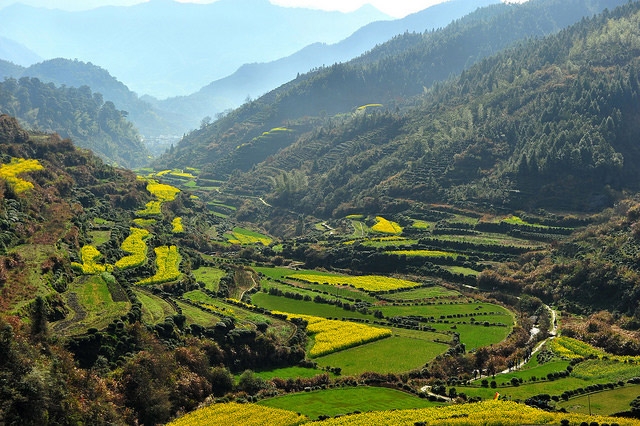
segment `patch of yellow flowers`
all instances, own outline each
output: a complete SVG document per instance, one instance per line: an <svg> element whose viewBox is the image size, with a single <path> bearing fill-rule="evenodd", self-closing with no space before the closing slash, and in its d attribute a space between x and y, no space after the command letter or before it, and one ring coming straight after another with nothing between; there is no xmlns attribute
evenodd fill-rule
<svg viewBox="0 0 640 426"><path fill-rule="evenodd" d="M17 175L24 173L42 170L45 168L35 159L12 158L10 163L0 165L0 178L5 180L13 187L14 191L18 194L30 189L33 188L33 184L25 180L18 178Z"/></svg>
<svg viewBox="0 0 640 426"><path fill-rule="evenodd" d="M377 223L372 227L372 230L378 232L382 233L395 234L402 234L402 227L398 223L388 220L381 216L377 216L376 219Z"/></svg>
<svg viewBox="0 0 640 426"><path fill-rule="evenodd" d="M449 426L469 426L500 425L504 426L529 424L542 425L559 425L563 419L568 420L570 425L576 426L586 421L587 423L596 422L600 424L617 422L620 426L640 426L640 420L598 416L588 416L584 414L571 413L549 412L511 401L484 401L479 403L457 404L443 407L407 410L379 411L345 416L329 419L325 421L308 423L311 425L334 426L347 425L351 426L360 425L391 425L396 426L403 425L412 426L418 422L423 422L428 425Z"/></svg>
<svg viewBox="0 0 640 426"><path fill-rule="evenodd" d="M299 425L306 422L308 418L291 411L261 406L254 404L241 404L233 402L232 403L214 404L208 406L187 414L168 424L167 426L183 426L232 425L255 426L292 426Z"/></svg>
<svg viewBox="0 0 640 426"><path fill-rule="evenodd" d="M392 290L404 288L410 288L420 286L420 284L415 282L396 278L374 275L356 276L323 275L307 274L293 274L288 277L309 282L326 283L330 285L347 285L367 291L379 291Z"/></svg>
<svg viewBox="0 0 640 426"><path fill-rule="evenodd" d="M159 284L171 281L177 280L181 274L179 268L181 257L176 246L162 246L154 249L156 256L156 272L154 276L139 281L138 284Z"/></svg>
<svg viewBox="0 0 640 426"><path fill-rule="evenodd" d="M131 227L130 230L130 235L121 243L121 249L126 252L132 254L119 259L115 264L115 266L120 269L127 269L136 267L141 265L147 260L147 246L144 240L149 236L149 232L145 229L135 228Z"/></svg>
<svg viewBox="0 0 640 426"><path fill-rule="evenodd" d="M319 317L281 312L272 312L274 313L286 315L287 319L296 318L304 319L308 324L307 331L314 336L315 342L309 352L309 357L317 357L387 337L391 336L391 330L347 321L331 320Z"/></svg>
<svg viewBox="0 0 640 426"><path fill-rule="evenodd" d="M86 245L81 248L80 254L82 260L82 264L76 262L72 262L71 265L74 268L80 271L84 274L96 274L101 273L106 271L110 265L106 265L97 263L102 257L102 255L99 250L95 247L91 245Z"/></svg>

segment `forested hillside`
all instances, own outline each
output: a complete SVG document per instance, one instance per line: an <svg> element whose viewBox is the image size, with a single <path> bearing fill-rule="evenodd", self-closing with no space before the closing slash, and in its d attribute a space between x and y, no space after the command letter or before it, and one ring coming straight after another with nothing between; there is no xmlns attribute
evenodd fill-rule
<svg viewBox="0 0 640 426"><path fill-rule="evenodd" d="M53 83L57 86L78 87L89 86L93 92L102 94L105 100L113 102L116 108L129 112L128 118L146 139L152 139L162 135L180 135L188 128L184 115L187 111L174 111L170 113L152 107L152 105L142 100L126 86L111 75L107 70L90 63L86 63L76 60L57 58L36 63L28 67L19 67L9 62L0 60L0 76L4 78L8 77L18 80L23 77L36 78L45 83Z"/></svg>
<svg viewBox="0 0 640 426"><path fill-rule="evenodd" d="M377 112L373 106L303 135L292 145L230 184L234 188L269 193L272 201L313 214L338 215L365 208L368 199L389 200L404 198L416 201L466 203L470 205L500 206L532 209L540 207L584 211L602 209L616 198L616 191L637 190L638 158L633 135L638 131L638 55L637 2L594 19L584 21L557 35L528 43L486 60L464 72L460 78L435 88L422 98L423 104L406 113ZM234 152L245 160L250 154L241 147ZM282 178L291 184L277 185Z"/></svg>
<svg viewBox="0 0 640 426"><path fill-rule="evenodd" d="M197 130L186 136L174 152L157 163L163 166L202 166L220 177L226 177L235 169L246 171L254 164L258 164L291 142L279 141L274 144L261 143L253 150L257 137L273 128L294 125L297 136L320 126L333 126L341 118L334 118L329 123L324 120L338 113L353 112L358 107L370 104L382 104L381 111L392 111L413 104L412 97L422 93L436 82L444 80L485 57L517 41L529 37L546 35L597 11L626 2L582 1L565 1L548 0L529 2L521 5L501 4L481 9L439 31L418 34L410 33L401 35L348 63L335 65L304 75L229 114L206 128ZM316 119L300 119L304 117L319 117Z"/></svg>
<svg viewBox="0 0 640 426"><path fill-rule="evenodd" d="M142 142L139 133L126 118L127 113L117 109L112 101L105 102L99 93L93 93L87 85L78 88L68 87L57 87L52 83L45 84L36 78L25 78L17 80L9 78L0 83L0 111L18 118L28 128L44 132L57 132L64 138L71 138L78 146L89 149L111 163L126 167L136 167L146 164L149 160L150 154Z"/></svg>

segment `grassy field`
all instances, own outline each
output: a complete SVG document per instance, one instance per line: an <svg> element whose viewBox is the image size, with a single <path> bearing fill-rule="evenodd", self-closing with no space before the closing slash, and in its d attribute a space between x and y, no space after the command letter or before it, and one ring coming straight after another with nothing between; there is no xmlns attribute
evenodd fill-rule
<svg viewBox="0 0 640 426"><path fill-rule="evenodd" d="M429 324L439 331L455 331L459 333L461 342L465 344L467 350L471 350L482 346L486 346L498 343L505 339L508 335L512 328L513 327L496 327L498 326L485 327L480 325L460 324L456 324L454 329L452 324Z"/></svg>
<svg viewBox="0 0 640 426"><path fill-rule="evenodd" d="M485 317L484 313L494 312L503 317L503 322L508 322L513 323L513 315L506 309L498 305L489 303L479 302L461 303L457 302L451 303L445 301L441 304L423 305L411 305L389 306L379 308L387 317L395 316L418 315L427 317L434 316L437 320L446 315L469 314L468 317L459 318L460 321L468 321L473 316L478 321L483 322Z"/></svg>
<svg viewBox="0 0 640 426"><path fill-rule="evenodd" d="M183 295L184 298L200 304L214 311L214 313L231 317L238 321L238 325L247 328L254 328L257 323L265 323L270 325L274 332L280 339L285 340L290 336L294 329L293 325L286 321L281 320L240 307L209 296L200 290L194 290Z"/></svg>
<svg viewBox="0 0 640 426"><path fill-rule="evenodd" d="M557 409L563 408L570 412L576 412L585 414L604 415L611 415L621 412L630 410L630 402L640 395L640 385L625 385L624 387L595 393L572 398L567 401L562 401L556 404Z"/></svg>
<svg viewBox="0 0 640 426"><path fill-rule="evenodd" d="M394 336L314 359L321 366L342 367L342 375L356 375L368 371L383 373L393 372L398 373L422 367L436 356L446 351L449 345L408 337L395 335Z"/></svg>
<svg viewBox="0 0 640 426"><path fill-rule="evenodd" d="M363 291L349 287L314 283L306 281L291 280L287 280L286 277L295 273L298 273L311 275L315 273L315 271L293 271L289 269L281 268L276 268L281 270L279 271L269 271L275 276L271 276L271 278L281 280L302 288L314 290L318 292L326 292L325 297L335 296L345 298L351 298L355 300L360 300L373 303L379 300ZM275 269L273 268L255 268L256 271L263 272L264 270ZM319 272L318 275L323 275L331 276L331 274ZM281 275L281 271L286 273Z"/></svg>
<svg viewBox="0 0 640 426"><path fill-rule="evenodd" d="M187 324L197 324L206 327L211 327L220 321L220 317L211 313L203 311L203 310L185 303L178 301L177 304L182 310L183 314L187 319Z"/></svg>
<svg viewBox="0 0 640 426"><path fill-rule="evenodd" d="M330 377L335 377L335 375L331 373L326 372L319 369L299 367L300 366L291 366L293 367L288 367L265 371L254 372L257 376L265 380L269 380L273 378L278 378L287 379L291 378L294 379L299 377L304 378L309 378L314 377L318 375L325 374L329 374Z"/></svg>
<svg viewBox="0 0 640 426"><path fill-rule="evenodd" d="M507 384L514 377L521 379L524 381L531 381L532 376L537 379L546 378L547 374L566 370L567 366L569 365L569 361L563 360L556 360L527 368L526 364L522 369L509 373L496 376L496 381L498 385Z"/></svg>
<svg viewBox="0 0 640 426"><path fill-rule="evenodd" d="M521 239L509 236L505 234L489 233L482 233L478 235L439 235L431 237L438 240L447 241L466 242L470 243L494 246L511 246L532 249L543 247L539 242Z"/></svg>
<svg viewBox="0 0 640 426"><path fill-rule="evenodd" d="M222 277L227 273L220 269L212 267L201 267L193 271L192 271L196 281L204 283L206 289L214 292L218 291L219 282Z"/></svg>
<svg viewBox="0 0 640 426"><path fill-rule="evenodd" d="M441 405L393 389L363 386L358 387L335 389L292 394L280 397L259 401L260 405L289 410L303 414L312 419L316 419L321 415L333 416L350 413L357 411L363 412L380 410L423 408Z"/></svg>
<svg viewBox="0 0 640 426"><path fill-rule="evenodd" d="M459 266L442 266L442 268L454 274L461 274L467 276L477 276L480 272L470 268Z"/></svg>
<svg viewBox="0 0 640 426"><path fill-rule="evenodd" d="M461 296L461 294L455 290L451 290L441 286L434 286L430 287L422 287L405 291L384 295L385 299L396 300L400 301L405 300L417 300L441 298L448 298Z"/></svg>
<svg viewBox="0 0 640 426"><path fill-rule="evenodd" d="M309 301L296 300L283 297L275 296L260 292L253 295L252 302L256 305L274 311L280 311L294 314L309 315L327 318L354 318L373 319L372 315L368 315L355 311L348 311L334 305L320 304Z"/></svg>
<svg viewBox="0 0 640 426"><path fill-rule="evenodd" d="M354 303L347 298L375 303L377 299L364 293L347 288L319 284L303 283L292 281L290 285L284 284L271 280L262 280L261 287L266 290L276 288L284 293L287 292L299 294L303 296L308 296L312 298L319 296L328 300L334 300L339 299L344 302Z"/></svg>
<svg viewBox="0 0 640 426"><path fill-rule="evenodd" d="M92 230L94 231L89 231L89 235L91 239L91 244L95 246L99 246L109 241L111 235L111 231L109 230Z"/></svg>
<svg viewBox="0 0 640 426"><path fill-rule="evenodd" d="M575 389L587 386L592 383L572 377L557 380L529 383L518 386L499 386L495 390L489 387L485 388L481 387L479 383L473 386L455 386L458 393L463 392L468 396L478 396L484 399L493 399L495 392L498 391L502 398L523 401L530 396L540 394L559 395L566 390L571 389ZM495 378L496 382L502 382L498 374ZM495 380L490 376L487 380Z"/></svg>
<svg viewBox="0 0 640 426"><path fill-rule="evenodd" d="M75 311L72 319L64 329L64 333L68 335L78 334L84 332L89 328L93 328L102 329L115 319L127 314L131 306L129 301L114 302L111 294L106 283L101 275L79 276L70 287L66 293L67 302L70 307Z"/></svg>
<svg viewBox="0 0 640 426"><path fill-rule="evenodd" d="M143 291L135 289L136 295L142 304L143 321L147 323L154 324L163 321L168 316L175 314L175 310L171 305L161 298Z"/></svg>

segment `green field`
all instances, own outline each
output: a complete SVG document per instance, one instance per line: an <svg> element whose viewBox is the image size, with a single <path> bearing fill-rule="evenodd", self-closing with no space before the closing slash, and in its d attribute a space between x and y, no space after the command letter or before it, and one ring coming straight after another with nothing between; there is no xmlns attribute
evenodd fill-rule
<svg viewBox="0 0 640 426"><path fill-rule="evenodd" d="M388 317L396 316L419 315L427 317L433 316L437 319L444 319L464 321L469 321L472 316L477 321L483 322L485 317L484 313L494 312L502 318L504 323L513 323L513 314L501 306L489 303L479 302L461 303L456 301L451 303L444 301L442 303L425 305L409 305L389 306L381 307L380 310ZM459 314L470 314L466 317L456 318L447 318L448 315L456 315ZM444 316L444 318L439 317Z"/></svg>
<svg viewBox="0 0 640 426"><path fill-rule="evenodd" d="M312 419L317 419L320 415L335 416L359 411L361 412L383 410L420 408L437 406L442 404L434 403L397 390L375 387L360 386L352 388L331 389L327 390L291 394L285 396L259 401L260 405L289 410L303 414Z"/></svg>
<svg viewBox="0 0 640 426"><path fill-rule="evenodd" d="M93 230L88 232L91 240L91 244L97 247L109 241L111 235L111 231L109 230Z"/></svg>
<svg viewBox="0 0 640 426"><path fill-rule="evenodd" d="M167 317L175 314L174 308L166 301L159 297L135 288L136 295L142 304L142 318L145 323L155 324L162 321Z"/></svg>
<svg viewBox="0 0 640 426"><path fill-rule="evenodd" d="M255 372L255 375L265 380L269 380L273 378L278 378L287 379L291 378L294 379L299 377L304 378L309 378L314 377L318 375L325 374L329 374L330 377L335 377L335 375L331 373L328 373L322 370L311 368L307 368L296 366L291 366L293 367L288 367L265 371L261 371Z"/></svg>
<svg viewBox="0 0 640 426"><path fill-rule="evenodd" d="M461 274L467 276L477 276L480 272L470 268L459 266L440 266L444 269L454 274Z"/></svg>
<svg viewBox="0 0 640 426"><path fill-rule="evenodd" d="M479 384L472 386L455 386L458 393L463 392L470 397L477 396L483 399L493 399L496 391L500 393L501 399L507 399L524 401L525 399L534 395L542 394L559 395L566 390L571 389L575 389L587 386L592 383L572 377L551 381L541 381L533 383L528 383L517 386L499 386L495 390L489 387L483 388ZM487 379L489 382L493 380L500 382L500 375L496 375L494 380L490 375Z"/></svg>
<svg viewBox="0 0 640 426"><path fill-rule="evenodd" d="M526 240L509 236L505 234L491 233L483 233L476 235L435 235L431 237L434 239L444 241L466 242L476 244L502 247L503 246L511 246L529 249L534 249L542 247L541 242Z"/></svg>
<svg viewBox="0 0 640 426"><path fill-rule="evenodd" d="M398 373L421 368L429 361L447 350L449 346L441 343L436 343L426 339L434 334L425 332L425 340L397 335L394 329L394 336L341 351L314 359L321 366L342 367L342 375L357 375L367 371L372 371L380 373ZM446 336L439 336L444 340Z"/></svg>
<svg viewBox="0 0 640 426"><path fill-rule="evenodd" d="M196 281L204 283L206 289L214 292L218 291L219 282L222 277L225 276L226 272L220 269L212 267L201 267L193 271L192 271Z"/></svg>
<svg viewBox="0 0 640 426"><path fill-rule="evenodd" d="M228 303L216 298L211 297L199 290L194 290L183 294L184 298L204 305L205 306L219 314L235 318L240 321L245 321L253 323L260 322L265 322L270 323L274 320L272 318L232 304Z"/></svg>
<svg viewBox="0 0 640 426"><path fill-rule="evenodd" d="M567 401L562 401L556 404L557 409L563 408L570 412L576 412L585 414L602 415L611 415L621 412L630 410L630 402L640 395L640 385L625 385L624 387L590 394L572 398Z"/></svg>
<svg viewBox="0 0 640 426"><path fill-rule="evenodd" d="M300 282L291 282L292 285L283 284L272 280L263 280L261 286L264 290L268 290L272 288L276 288L284 293L287 292L299 294L303 296L308 296L312 299L318 296L328 300L333 300L340 299L342 302L353 303L350 299L370 302L375 303L377 299L367 294L352 290L348 288L319 284L315 284Z"/></svg>
<svg viewBox="0 0 640 426"><path fill-rule="evenodd" d="M546 379L547 374L564 371L569 364L569 361L563 360L555 360L542 364L530 367L528 368L526 364L522 369L508 373L496 376L496 381L498 385L507 385L513 377L521 379L525 382L530 381L534 376L537 380Z"/></svg>
<svg viewBox="0 0 640 426"><path fill-rule="evenodd" d="M333 305L316 303L309 301L305 301L270 295L265 293L260 292L253 295L252 300L253 304L274 311L280 311L295 314L308 315L329 318L354 318L373 319L372 315L368 315L355 311L347 310Z"/></svg>
<svg viewBox="0 0 640 426"><path fill-rule="evenodd" d="M396 300L400 301L405 300L419 300L441 298L449 298L462 296L457 290L451 290L441 286L432 286L430 287L422 287L400 292L383 295L385 299Z"/></svg>
<svg viewBox="0 0 640 426"><path fill-rule="evenodd" d="M66 323L61 322L59 327L64 330L64 333L69 335L83 333L89 328L103 329L111 322L115 319L127 314L131 306L129 301L122 301L114 302L106 282L101 275L88 275L78 277L70 287L66 293L67 303L75 314Z"/></svg>
<svg viewBox="0 0 640 426"><path fill-rule="evenodd" d="M178 301L177 304L182 310L183 315L187 318L187 325L193 324L197 324L206 327L211 327L220 321L221 317L215 315L193 306L183 302Z"/></svg>

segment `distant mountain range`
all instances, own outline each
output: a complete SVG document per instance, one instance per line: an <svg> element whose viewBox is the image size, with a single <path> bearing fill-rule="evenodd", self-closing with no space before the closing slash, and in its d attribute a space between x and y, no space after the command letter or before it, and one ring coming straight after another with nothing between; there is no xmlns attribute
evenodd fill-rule
<svg viewBox="0 0 640 426"><path fill-rule="evenodd" d="M42 58L21 44L4 37L0 37L0 58L21 66L28 66L42 60Z"/></svg>
<svg viewBox="0 0 640 426"><path fill-rule="evenodd" d="M345 61L357 56L394 36L408 31L420 33L442 27L479 7L496 3L500 0L452 0L398 20L376 21L361 28L345 39L335 44L314 43L289 56L270 62L245 64L230 76L214 81L191 95L159 100L150 96L144 96L140 99L124 84L115 78L105 69L96 65L77 60L59 59L48 60L26 68L0 60L0 77L35 77L46 82L75 87L86 85L113 102L121 109L129 112L129 118L139 129L148 141L160 140L161 144L169 142L186 132L199 126L204 116L214 117L221 112L241 105L247 97L255 98L313 68ZM39 9L27 8L30 13L43 12ZM0 21L2 21L5 10L0 10ZM25 47L22 56L29 58Z"/></svg>
<svg viewBox="0 0 640 426"><path fill-rule="evenodd" d="M637 151L630 142L637 131L637 77L638 27L630 24L637 16L637 1L617 14L636 14L619 22L609 34L603 26L607 13L592 22L583 19L610 7L627 4L626 0L533 0L521 5L497 5L484 8L434 33L401 35L348 63L329 66L303 75L186 136L175 149L155 163L159 169L199 167L212 179L228 180L228 192L265 197L271 204L312 215L341 217L348 212L391 209L400 200L454 203L484 203L488 206L533 207L553 205L582 210L603 208L610 201L613 188L638 187ZM583 20L571 30L557 31Z"/></svg>
<svg viewBox="0 0 640 426"><path fill-rule="evenodd" d="M0 35L21 44L45 59L61 57L91 62L107 69L139 94L149 94L159 97L192 93L212 81L229 75L244 63L271 61L291 54L312 43L318 42L335 43L345 38L367 23L390 18L370 5L351 13L344 13L274 6L266 0L222 0L209 4L178 3L171 0L153 0L130 7L106 7L76 12L39 8L16 4L0 10Z"/></svg>
<svg viewBox="0 0 640 426"><path fill-rule="evenodd" d="M363 27L347 38L335 44L314 43L289 56L267 63L252 63L244 65L231 75L208 84L197 92L188 96L175 97L160 101L150 98L144 98L162 110L178 112L191 118L189 128L195 128L202 117L211 116L228 108L238 106L248 98L255 98L293 79L299 74L321 66L347 61L360 55L395 36L408 32L416 32L421 33L443 27L478 8L497 3L501 0L450 0L397 20L373 22Z"/></svg>

